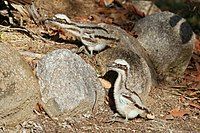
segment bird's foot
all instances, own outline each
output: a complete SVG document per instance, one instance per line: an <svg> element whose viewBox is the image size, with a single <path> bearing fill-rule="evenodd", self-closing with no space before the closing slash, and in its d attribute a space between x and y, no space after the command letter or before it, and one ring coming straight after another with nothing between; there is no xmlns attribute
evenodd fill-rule
<svg viewBox="0 0 200 133"><path fill-rule="evenodd" d="M89 53L86 47L87 46L82 45L84 46L82 46L78 49L77 53L81 53L82 52L86 54L87 56L92 57L93 57L93 52L91 50L91 53Z"/></svg>
<svg viewBox="0 0 200 133"><path fill-rule="evenodd" d="M124 119L122 119L120 115L118 113L114 113L116 114L112 115L112 118L106 123L112 123L110 124L117 122L122 123L126 124L124 123L128 123L128 118Z"/></svg>

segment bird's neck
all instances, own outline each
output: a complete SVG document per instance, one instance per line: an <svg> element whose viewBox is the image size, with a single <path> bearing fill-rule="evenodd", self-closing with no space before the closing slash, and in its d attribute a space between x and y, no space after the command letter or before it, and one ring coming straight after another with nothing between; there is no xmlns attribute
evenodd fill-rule
<svg viewBox="0 0 200 133"><path fill-rule="evenodd" d="M121 73L118 72L118 76L114 84L114 97L118 97L119 96L121 91L125 86L126 80L126 76Z"/></svg>
<svg viewBox="0 0 200 133"><path fill-rule="evenodd" d="M114 88L113 92L114 92L113 94L115 102L116 108L117 108L122 111L123 109L124 111L124 107L127 106L128 103L130 103L130 100L123 96L123 93L126 92L126 75L127 74L118 72L118 76L114 84Z"/></svg>

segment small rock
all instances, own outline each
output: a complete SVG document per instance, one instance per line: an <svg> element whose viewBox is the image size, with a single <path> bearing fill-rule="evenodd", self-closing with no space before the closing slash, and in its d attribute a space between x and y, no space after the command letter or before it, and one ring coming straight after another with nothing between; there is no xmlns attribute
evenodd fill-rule
<svg viewBox="0 0 200 133"><path fill-rule="evenodd" d="M107 89L111 88L111 83L108 81L102 78L99 78L100 81L103 87Z"/></svg>
<svg viewBox="0 0 200 133"><path fill-rule="evenodd" d="M11 126L15 126L26 120L31 118L34 116L33 109L36 104L39 100L39 85L37 80L28 64L24 61L18 52L17 52L9 46L3 43L0 43L0 108L0 126L2 125Z"/></svg>
<svg viewBox="0 0 200 133"><path fill-rule="evenodd" d="M168 77L177 77L183 74L188 64L192 54L194 38L193 32L190 26L186 21L186 20L175 14L168 12L162 12L160 13L154 14L146 17L142 19L137 22L134 28L134 32L136 32L138 36L138 40L145 49L155 67L158 74L163 75L164 79Z"/></svg>
<svg viewBox="0 0 200 133"><path fill-rule="evenodd" d="M36 70L39 81L42 98L44 104L44 108L51 117L56 117L62 115L71 116L84 113L92 110L95 103L95 107L102 104L104 99L104 91L102 86L96 75L96 73L92 67L84 61L81 57L74 53L68 50L63 49L59 49L52 52L48 54L42 59L39 62Z"/></svg>
<svg viewBox="0 0 200 133"><path fill-rule="evenodd" d="M155 115L153 114L147 114L147 116L146 117L151 120L155 119Z"/></svg>
<svg viewBox="0 0 200 133"><path fill-rule="evenodd" d="M174 116L170 114L163 117L165 118L163 119L168 120L173 120L174 118Z"/></svg>

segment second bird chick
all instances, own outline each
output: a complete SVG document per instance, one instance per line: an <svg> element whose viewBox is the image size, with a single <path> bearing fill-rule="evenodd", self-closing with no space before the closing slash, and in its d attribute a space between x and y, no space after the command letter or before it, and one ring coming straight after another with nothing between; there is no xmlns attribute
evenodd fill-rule
<svg viewBox="0 0 200 133"><path fill-rule="evenodd" d="M108 65L108 70L111 70L117 72L118 75L116 80L114 84L114 87L113 94L116 107L116 109L121 116L124 117L125 117L125 121L128 121L128 119L132 119L143 113L148 112L149 112L147 108L144 105L141 99L136 92L131 92L130 89L126 88L126 83L128 75L130 71L130 66L125 60L121 59L116 59L115 61Z"/></svg>

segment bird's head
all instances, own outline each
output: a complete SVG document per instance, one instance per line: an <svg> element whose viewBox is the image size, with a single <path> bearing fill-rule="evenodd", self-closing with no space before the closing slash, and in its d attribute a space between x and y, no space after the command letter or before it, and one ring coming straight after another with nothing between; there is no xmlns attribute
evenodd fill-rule
<svg viewBox="0 0 200 133"><path fill-rule="evenodd" d="M130 64L129 66L128 62L123 59L116 59L115 61L107 65L108 69L108 70L112 70L117 72L120 73L125 73L127 75L130 69Z"/></svg>
<svg viewBox="0 0 200 133"><path fill-rule="evenodd" d="M55 15L54 16L54 17L46 19L45 22L46 23L54 23L52 22L56 23L55 22L62 24L67 24L71 23L71 20L64 14L57 14Z"/></svg>

